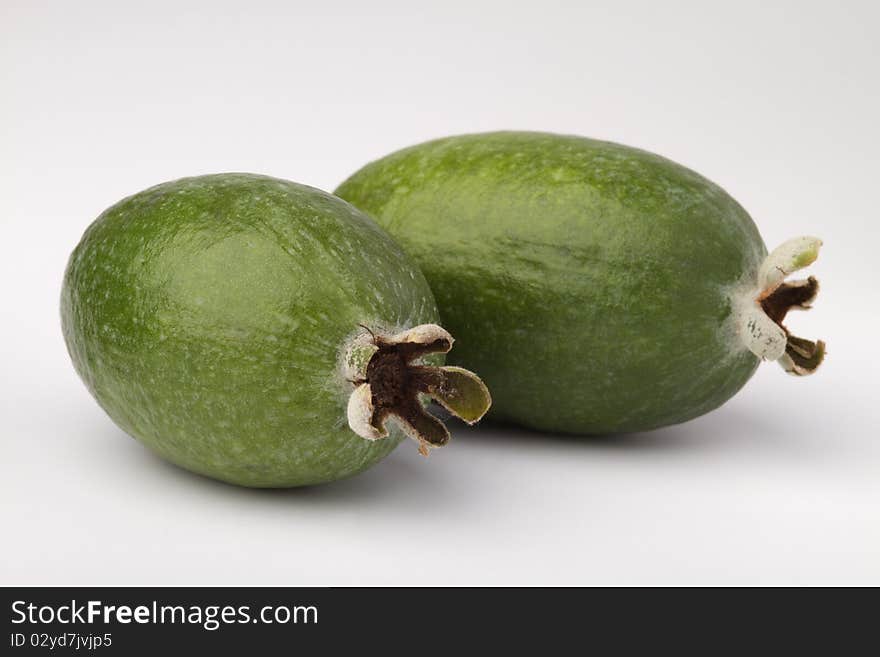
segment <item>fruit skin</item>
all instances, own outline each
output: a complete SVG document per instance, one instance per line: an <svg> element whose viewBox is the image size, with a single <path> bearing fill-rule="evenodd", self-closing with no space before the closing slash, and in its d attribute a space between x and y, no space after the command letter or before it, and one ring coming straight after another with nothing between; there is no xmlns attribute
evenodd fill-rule
<svg viewBox="0 0 880 657"><path fill-rule="evenodd" d="M443 324L458 340L450 362L462 362L478 371L491 390L494 402L490 417L548 431L592 434L644 430L689 420L718 407L742 387L760 362L737 338L730 293L753 284L767 251L754 223L742 207L718 186L674 162L641 150L580 137L540 133L500 132L439 139L402 150L367 165L348 179L334 192L375 217L418 262L435 293Z"/></svg>
<svg viewBox="0 0 880 657"><path fill-rule="evenodd" d="M397 428L387 439L371 442L354 435L345 422L345 408L352 386L341 375L339 361L345 340L360 331L358 323L395 330L439 319L432 293L416 266L370 218L331 194L286 181L250 174L220 174L178 180L153 187L109 207L89 228L69 260L61 298L62 330L75 367L98 402L121 428L177 466L244 486L279 487L326 482L358 473L385 457L404 436Z"/></svg>

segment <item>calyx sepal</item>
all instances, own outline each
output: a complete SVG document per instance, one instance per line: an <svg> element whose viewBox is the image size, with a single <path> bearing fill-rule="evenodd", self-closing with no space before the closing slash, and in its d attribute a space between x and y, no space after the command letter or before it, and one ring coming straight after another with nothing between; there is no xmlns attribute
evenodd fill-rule
<svg viewBox="0 0 880 657"><path fill-rule="evenodd" d="M491 395L478 375L460 367L427 365L422 362L423 357L435 353L448 353L455 340L446 330L434 323L416 326L392 335L384 335L367 327L352 340L344 355L342 365L345 378L356 386L348 399L347 416L350 429L366 440L377 440L388 436L387 421L396 422L404 433L418 442L421 454L427 455L430 449L443 446L449 442L450 434L444 423L426 410L424 397L434 399L451 413L469 424L473 424L483 417L491 405Z"/></svg>
<svg viewBox="0 0 880 657"><path fill-rule="evenodd" d="M822 242L819 238L805 236L788 240L770 253L758 269L758 290L748 292L744 311L741 315L740 334L747 347L759 358L776 361L789 373L801 376L813 373L821 363L825 354L825 345L823 341L811 341L792 335L782 322L790 310L808 310L818 294L819 284L815 277L789 281L789 276L813 263L817 258Z"/></svg>

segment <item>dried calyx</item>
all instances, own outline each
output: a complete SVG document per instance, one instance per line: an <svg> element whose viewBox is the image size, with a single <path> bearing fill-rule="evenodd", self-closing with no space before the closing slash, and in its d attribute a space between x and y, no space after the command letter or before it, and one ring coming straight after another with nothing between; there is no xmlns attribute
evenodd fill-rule
<svg viewBox="0 0 880 657"><path fill-rule="evenodd" d="M346 378L356 386L348 401L347 417L350 428L365 440L376 440L388 436L387 422L395 420L404 432L419 443L421 453L427 456L429 449L445 445L450 439L449 431L441 421L426 410L423 400L425 396L432 398L457 417L471 425L481 419L491 404L490 394L481 379L468 370L451 366L432 366L422 363L422 358L428 354L449 352L454 340L450 334L440 326L426 323L390 336L366 328L354 339L345 353L344 368Z"/></svg>
<svg viewBox="0 0 880 657"><path fill-rule="evenodd" d="M758 292L749 291L742 317L742 335L748 348L760 358L777 361L788 372L795 375L805 375L813 373L821 363L825 354L825 344L821 341L811 341L792 335L782 323L789 311L795 309L808 310L818 294L819 282L812 276L802 280L785 281L789 275L813 263L817 257L822 241L814 237L798 237L784 243L768 255L758 272Z"/></svg>

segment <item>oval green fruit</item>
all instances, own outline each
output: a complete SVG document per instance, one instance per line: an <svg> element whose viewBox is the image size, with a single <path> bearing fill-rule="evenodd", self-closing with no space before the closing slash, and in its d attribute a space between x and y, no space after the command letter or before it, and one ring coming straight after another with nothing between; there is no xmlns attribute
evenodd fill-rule
<svg viewBox="0 0 880 657"><path fill-rule="evenodd" d="M446 138L401 150L366 166L338 187L336 194L374 216L417 261L434 291L444 324L459 340L456 356L478 369L493 393L493 417L540 429L576 433L605 433L642 430L685 421L720 406L750 378L761 358L777 360L789 371L802 375L815 369L823 355L823 345L790 336L781 323L788 309L808 307L818 289L814 279L785 284L784 277L815 259L819 241L813 238L795 239L768 256L757 228L745 210L721 188L692 171L649 152L580 137L538 133L499 132Z"/></svg>
<svg viewBox="0 0 880 657"><path fill-rule="evenodd" d="M476 421L489 402L480 380L462 369L430 365L422 358L450 350L453 338L435 323L438 317L433 296L421 273L392 239L364 214L331 194L283 180L248 174L222 174L177 180L145 190L110 207L88 229L70 259L64 279L61 306L63 332L76 369L98 402L121 428L173 463L204 475L245 486L295 486L329 481L360 472L386 456L407 433L423 448L445 444L449 437L444 425L422 408L429 395L468 421Z"/></svg>

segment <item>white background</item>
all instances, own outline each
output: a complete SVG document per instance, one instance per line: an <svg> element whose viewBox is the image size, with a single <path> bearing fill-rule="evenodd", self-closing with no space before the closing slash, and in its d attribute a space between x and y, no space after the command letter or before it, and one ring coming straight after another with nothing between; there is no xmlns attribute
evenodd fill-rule
<svg viewBox="0 0 880 657"><path fill-rule="evenodd" d="M880 132L880 14L874 2L435 2L35 2L0 0L0 357L0 507L2 514L0 584L488 584L709 584L880 584L880 424L876 348L880 338L876 290ZM594 439L553 438L525 431L455 428L456 442L424 461L409 442L372 470L349 481L303 490L253 491L211 482L163 463L112 425L76 377L59 334L58 299L65 259L88 224L108 205L149 185L182 176L230 170L266 173L330 190L360 165L402 146L443 135L503 128L570 132L617 141L659 152L719 182L752 213L770 247L795 234L819 234L826 245L813 271L824 285L814 311L789 319L800 335L828 339L828 362L815 377L797 380L766 364L743 391L720 410L687 424L645 434Z"/></svg>

